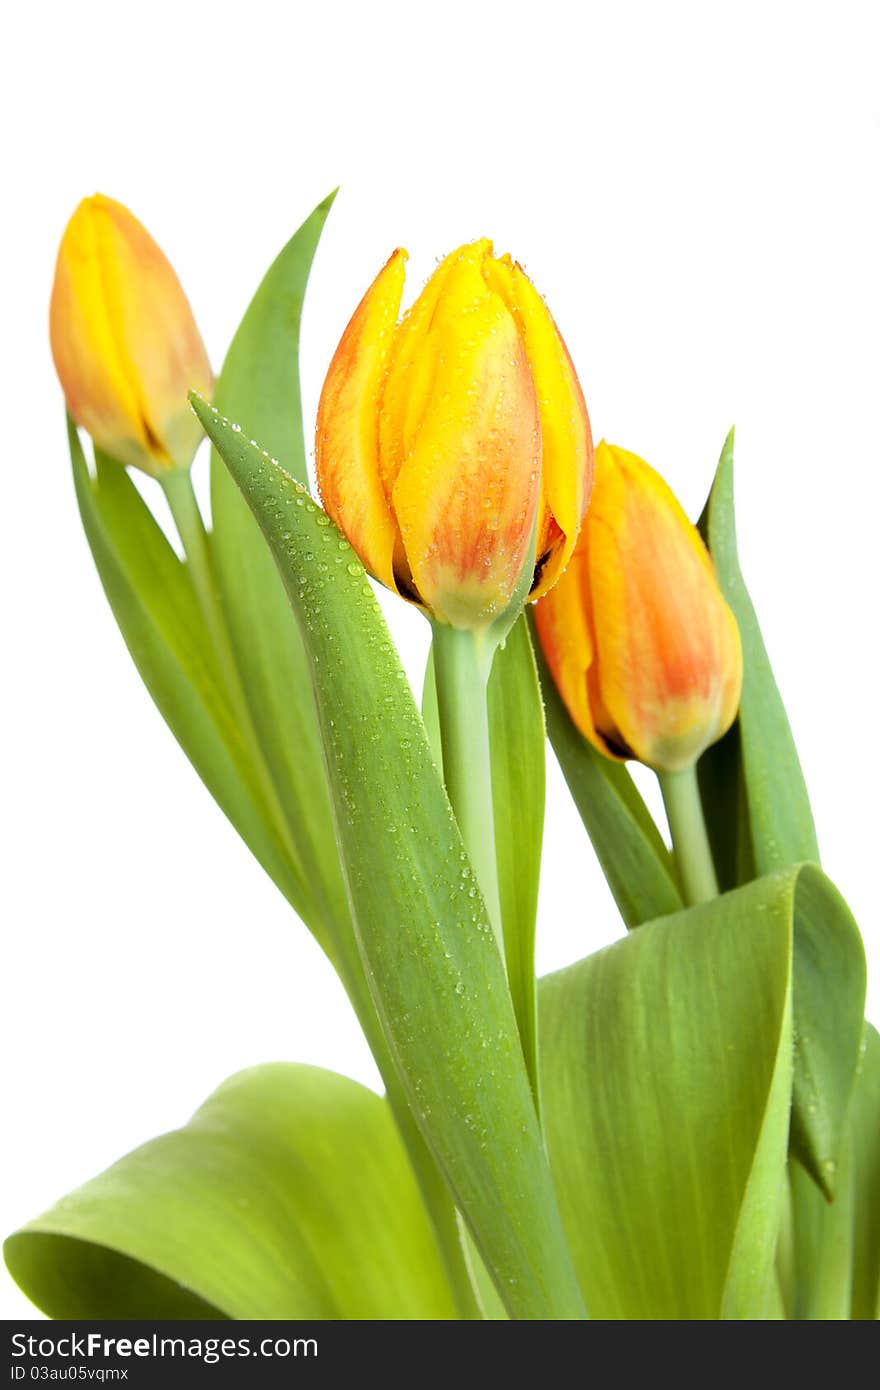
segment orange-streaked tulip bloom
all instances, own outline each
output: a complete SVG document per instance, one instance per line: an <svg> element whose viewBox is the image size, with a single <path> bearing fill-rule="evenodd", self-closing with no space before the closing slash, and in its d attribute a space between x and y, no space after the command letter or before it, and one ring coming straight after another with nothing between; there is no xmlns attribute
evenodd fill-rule
<svg viewBox="0 0 880 1390"><path fill-rule="evenodd" d="M316 438L317 477L324 505L374 576L442 621L463 628L482 629L530 594L536 596L552 587L571 556L591 486L593 449L587 412L571 359L543 301L522 270L509 256L494 258L490 241L482 240L455 250L441 262L411 309L399 319L407 253L397 250L373 282L347 327L329 369L320 401Z"/></svg>
<svg viewBox="0 0 880 1390"><path fill-rule="evenodd" d="M536 607L535 616L541 644L552 675L575 724L596 747L612 757L635 758L661 772L685 770L732 725L739 703L742 675L741 643L735 619L722 595L708 550L665 481L639 457L602 442L596 449L594 491L572 562L558 584Z"/></svg>
<svg viewBox="0 0 880 1390"><path fill-rule="evenodd" d="M187 300L173 268L148 232L124 206L100 194L81 201L67 226L59 250L50 307L50 331L53 356L71 415L92 437L99 448L121 462L158 475L175 468L189 467L203 431L188 405L187 392L192 387L209 398L214 381L205 349Z"/></svg>

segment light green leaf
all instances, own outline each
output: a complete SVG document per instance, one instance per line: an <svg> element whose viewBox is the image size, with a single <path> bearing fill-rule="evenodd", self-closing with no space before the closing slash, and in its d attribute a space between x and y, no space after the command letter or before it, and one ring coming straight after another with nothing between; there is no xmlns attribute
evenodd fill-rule
<svg viewBox="0 0 880 1390"><path fill-rule="evenodd" d="M500 955L426 739L425 731L365 571L331 522L293 479L198 398L197 413L257 516L282 575L306 646L320 719L338 838L360 945L379 1016L418 1121L508 1309L516 1317L543 1319L580 1317L582 1308L562 1232Z"/></svg>
<svg viewBox="0 0 880 1390"><path fill-rule="evenodd" d="M755 613L739 567L733 493L734 430L729 431L700 525L714 562L722 590L736 618L743 645L744 673L740 711L734 732L702 758L699 769L710 827L725 829L725 843L715 850L723 886L731 886L735 875L738 882L793 863L819 860L815 829L803 775L786 713L774 678Z"/></svg>
<svg viewBox="0 0 880 1390"><path fill-rule="evenodd" d="M68 434L76 493L83 525L104 590L131 655L155 703L209 790L269 875L298 911L308 911L308 889L295 874L273 830L226 695L185 565L179 561L122 466L98 455L96 476L90 476L76 428L69 419Z"/></svg>
<svg viewBox="0 0 880 1390"><path fill-rule="evenodd" d="M536 641L535 647L545 706L548 734L561 768L626 926L631 929L650 919L680 910L683 906L671 856L649 812L624 765L602 756L576 729L558 693Z"/></svg>
<svg viewBox="0 0 880 1390"><path fill-rule="evenodd" d="M306 1066L275 1064L240 1073L221 1085L186 1126L140 1147L5 1242L6 1265L27 1295L50 1317L68 1319L160 1318L309 1319L448 1319L456 1316L421 1200L386 1102L347 1078Z"/></svg>
<svg viewBox="0 0 880 1390"><path fill-rule="evenodd" d="M814 954L828 979L848 970L861 949L854 923L837 892L817 867L782 870L713 901L648 924L618 943L542 982L540 1005L544 1110L553 1172L587 1307L594 1318L751 1318L779 1315L773 1256L783 1207L793 1071L792 1020L798 1020L796 953L802 948ZM852 1087L859 1049L855 1049L847 1091Z"/></svg>

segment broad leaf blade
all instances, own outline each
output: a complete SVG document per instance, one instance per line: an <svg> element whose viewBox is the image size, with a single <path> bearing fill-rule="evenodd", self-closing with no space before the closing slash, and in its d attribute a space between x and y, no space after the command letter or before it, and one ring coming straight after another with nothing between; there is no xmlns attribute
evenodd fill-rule
<svg viewBox="0 0 880 1390"><path fill-rule="evenodd" d="M797 1008L794 986L798 931L806 930L831 975L850 950L854 928L835 891L814 867L779 872L713 901L649 924L609 948L542 982L540 1002L544 1100L549 1149L562 1210L587 1305L595 1318L764 1318L777 1306L774 1255L784 1189L792 1076L792 1017Z"/></svg>
<svg viewBox="0 0 880 1390"><path fill-rule="evenodd" d="M631 929L646 921L680 910L683 906L671 857L653 820L625 766L599 754L578 731L565 708L540 653L536 647L549 736L561 768L626 926Z"/></svg>
<svg viewBox="0 0 880 1390"><path fill-rule="evenodd" d="M510 1312L528 1318L580 1317L583 1313L559 1219L503 969L483 903L475 889L459 834L429 749L423 725L364 570L335 528L295 481L232 428L216 411L197 400L196 411L257 516L285 583L305 643L320 717L338 839L361 949L379 1015L416 1116Z"/></svg>
<svg viewBox="0 0 880 1390"><path fill-rule="evenodd" d="M77 1191L5 1243L6 1262L24 1292L54 1318L417 1319L452 1319L455 1311L417 1189L386 1103L367 1089L331 1072L279 1063L242 1072L222 1085L184 1128L150 1142Z"/></svg>

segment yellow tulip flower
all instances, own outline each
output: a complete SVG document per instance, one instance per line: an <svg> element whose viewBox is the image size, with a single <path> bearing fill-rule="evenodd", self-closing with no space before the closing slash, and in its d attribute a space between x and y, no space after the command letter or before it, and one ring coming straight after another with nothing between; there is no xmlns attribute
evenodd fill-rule
<svg viewBox="0 0 880 1390"><path fill-rule="evenodd" d="M535 597L552 587L572 553L591 485L593 452L588 414L571 359L544 303L520 267L508 257L494 258L489 240L460 247L442 261L410 311L399 319L407 253L397 250L371 285L345 332L328 371L319 406L316 441L318 483L325 506L374 576L440 621L460 628L482 630L530 594Z"/></svg>
<svg viewBox="0 0 880 1390"><path fill-rule="evenodd" d="M737 715L742 679L742 653L737 623L720 591L708 550L665 481L639 457L603 442L596 448L594 493L571 564L555 588L535 606L536 625L547 663L573 721L588 740L610 757L635 758L660 772L678 772L693 765L703 751L725 733Z"/></svg>
<svg viewBox="0 0 880 1390"><path fill-rule="evenodd" d="M190 387L210 396L213 380L205 349L187 300L172 266L146 230L124 206L100 194L81 201L67 226L59 250L50 307L50 331L53 356L71 415L93 438L97 447L122 462L157 476L189 465L203 433L187 402Z"/></svg>

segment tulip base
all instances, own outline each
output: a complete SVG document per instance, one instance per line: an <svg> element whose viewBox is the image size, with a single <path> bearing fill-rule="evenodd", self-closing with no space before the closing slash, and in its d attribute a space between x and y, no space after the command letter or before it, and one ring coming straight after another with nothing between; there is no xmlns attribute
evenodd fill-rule
<svg viewBox="0 0 880 1390"><path fill-rule="evenodd" d="M685 902L689 906L708 901L718 896L719 888L703 813L695 765L678 772L657 773L669 824L675 858Z"/></svg>

